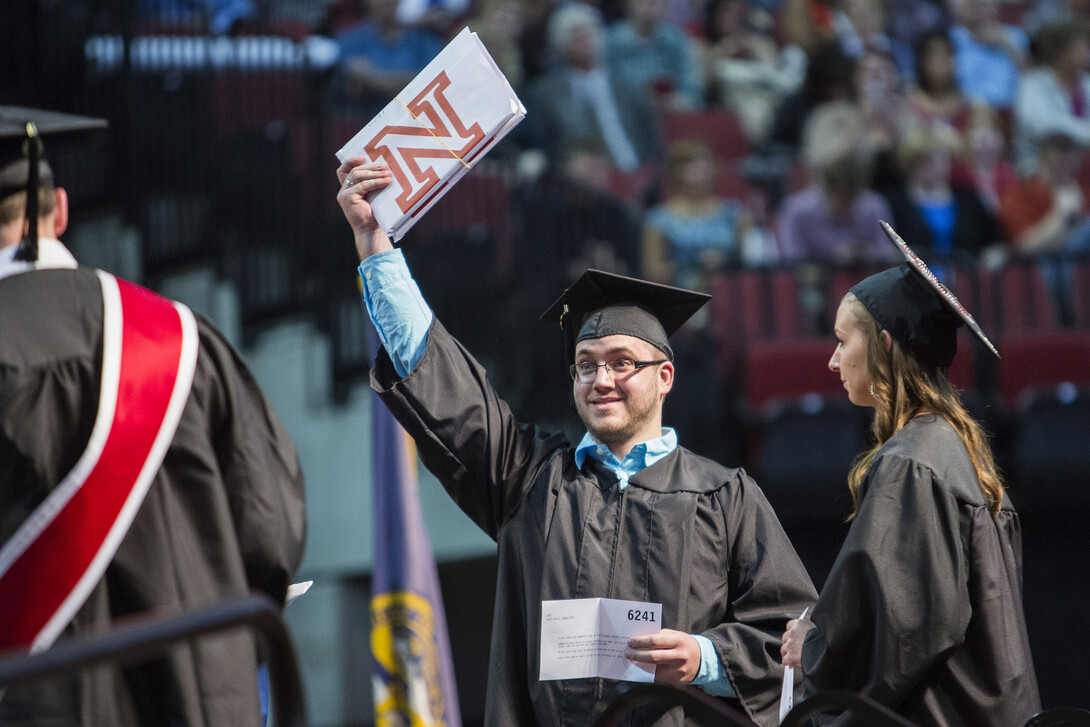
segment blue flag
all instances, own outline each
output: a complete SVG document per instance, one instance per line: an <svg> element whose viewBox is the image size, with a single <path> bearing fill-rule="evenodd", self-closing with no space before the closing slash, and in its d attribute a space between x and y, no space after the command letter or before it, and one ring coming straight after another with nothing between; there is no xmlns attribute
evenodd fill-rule
<svg viewBox="0 0 1090 727"><path fill-rule="evenodd" d="M376 727L460 727L461 723L449 641L434 557L424 525L418 494L415 445L377 396L373 394L372 417L375 542L371 608L371 639L375 719Z"/></svg>

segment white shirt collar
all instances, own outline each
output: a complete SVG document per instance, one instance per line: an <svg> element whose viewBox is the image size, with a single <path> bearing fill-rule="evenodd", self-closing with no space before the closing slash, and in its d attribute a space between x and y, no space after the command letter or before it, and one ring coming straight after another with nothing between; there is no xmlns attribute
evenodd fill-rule
<svg viewBox="0 0 1090 727"><path fill-rule="evenodd" d="M13 260L19 247L16 243L0 250L0 279L13 275L37 270L62 268L73 269L78 266L76 259L59 240L48 238L40 238L38 244L40 250L37 263Z"/></svg>

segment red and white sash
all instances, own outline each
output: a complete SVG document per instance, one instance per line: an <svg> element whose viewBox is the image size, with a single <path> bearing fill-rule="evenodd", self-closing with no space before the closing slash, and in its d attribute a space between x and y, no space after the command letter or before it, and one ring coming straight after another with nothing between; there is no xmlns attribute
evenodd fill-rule
<svg viewBox="0 0 1090 727"><path fill-rule="evenodd" d="M39 651L49 647L78 612L112 560L162 462L177 427L191 388L198 353L198 330L190 309L100 271L104 310L103 359L99 407L87 447L71 471L0 549L0 602L4 616L0 620L0 649Z"/></svg>

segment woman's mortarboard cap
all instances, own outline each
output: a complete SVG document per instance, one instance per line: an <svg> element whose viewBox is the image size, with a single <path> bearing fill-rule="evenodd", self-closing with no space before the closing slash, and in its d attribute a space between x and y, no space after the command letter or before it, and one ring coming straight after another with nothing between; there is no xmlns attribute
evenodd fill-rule
<svg viewBox="0 0 1090 727"><path fill-rule="evenodd" d="M542 320L559 322L565 333L569 359L573 359L575 346L579 341L613 335L629 335L648 342L673 359L673 353L667 339L712 297L707 294L588 268L541 316Z"/></svg>
<svg viewBox="0 0 1090 727"><path fill-rule="evenodd" d="M888 269L869 277L852 287L850 291L893 337L910 348L922 359L936 366L945 368L950 365L956 352L956 329L964 323L998 359L998 351L973 318L954 295L886 222L882 221L881 225L889 238L905 257L906 262L895 268Z"/></svg>
<svg viewBox="0 0 1090 727"><path fill-rule="evenodd" d="M32 261L37 259L38 188L53 185L52 171L45 160L41 138L63 134L105 128L108 123L102 119L31 108L11 106L0 106L0 200L22 190L27 190L27 214L29 232L16 255L16 259Z"/></svg>

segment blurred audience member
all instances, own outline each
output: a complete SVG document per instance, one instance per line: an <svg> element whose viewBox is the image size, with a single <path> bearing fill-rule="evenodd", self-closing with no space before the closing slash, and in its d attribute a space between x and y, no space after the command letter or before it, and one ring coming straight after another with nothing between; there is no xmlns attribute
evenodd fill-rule
<svg viewBox="0 0 1090 727"><path fill-rule="evenodd" d="M367 19L337 36L340 52L340 85L344 98L361 106L366 112L377 113L442 50L443 44L436 36L427 31L406 26L397 19L397 0L364 0Z"/></svg>
<svg viewBox="0 0 1090 727"><path fill-rule="evenodd" d="M1020 253L1051 253L1085 248L1087 241L1086 215L1090 210L1090 189L1080 185L1079 172L1086 152L1078 140L1058 130L1039 140L1034 174L1023 180L1000 199L1000 218L1013 249Z"/></svg>
<svg viewBox="0 0 1090 727"><path fill-rule="evenodd" d="M706 292L710 291L710 277L728 266L737 264L741 258L743 238L751 223L750 216L741 202L721 198L717 193L718 161L709 147L702 142L691 139L681 139L671 144L667 154L665 173L665 201L650 208L644 216L642 236L642 274L647 279Z"/></svg>
<svg viewBox="0 0 1090 727"><path fill-rule="evenodd" d="M1071 318L1072 265L1069 259L1050 257L1056 255L1085 255L1090 252L1090 189L1079 183L1078 175L1086 150L1074 139L1062 132L1055 132L1040 139L1035 173L1001 198L1000 216L1013 252L1017 254L1045 256L1040 266L1047 280L1059 311L1061 321L1069 322Z"/></svg>
<svg viewBox="0 0 1090 727"><path fill-rule="evenodd" d="M1019 24L1028 33L1030 37L1034 37L1043 26L1058 22L1069 22L1083 20L1090 17L1090 0L1034 0L1033 4L1022 17Z"/></svg>
<svg viewBox="0 0 1090 727"><path fill-rule="evenodd" d="M1090 143L1090 37L1084 23L1063 22L1044 26L1035 37L1034 44L1042 64L1025 72L1020 83L1014 113L1014 148L1016 165L1023 176L1031 174L1037 157L1036 147L1040 140L1051 133L1062 132L1084 146Z"/></svg>
<svg viewBox="0 0 1090 727"><path fill-rule="evenodd" d="M834 27L834 16L837 0L784 0L780 14L784 37L787 42L800 46L812 59L821 48L832 42L839 44Z"/></svg>
<svg viewBox="0 0 1090 727"><path fill-rule="evenodd" d="M950 30L955 50L955 70L960 87L973 101L980 101L1000 110L1010 109L1014 102L1020 71L1025 62L1028 45L1028 39L1024 31L1017 27L1000 23L997 10L997 0L950 0L957 24Z"/></svg>
<svg viewBox="0 0 1090 727"><path fill-rule="evenodd" d="M554 293L557 283L568 283L589 266L630 276L640 275L637 241L639 237L639 216L637 208L611 191L613 166L607 153L591 145L574 144L567 148L560 163L541 177L522 185L515 196L522 228L516 254L516 267L526 277L525 284L540 288L546 298Z"/></svg>
<svg viewBox="0 0 1090 727"><path fill-rule="evenodd" d="M921 38L931 32L949 27L949 20L945 0L886 0L889 29L890 35L908 48L914 49Z"/></svg>
<svg viewBox="0 0 1090 727"><path fill-rule="evenodd" d="M611 77L631 92L646 94L663 101L665 108L697 108L703 106L703 82L697 60L695 45L681 29L663 18L667 7L659 0L626 0L624 17L610 25L607 30L607 60Z"/></svg>
<svg viewBox="0 0 1090 727"><path fill-rule="evenodd" d="M604 150L617 168L627 173L658 157L660 149L656 117L647 94L618 83L605 64L605 32L600 13L592 6L572 2L559 8L550 15L547 41L558 64L527 85L523 99L529 113L522 125L524 137L530 145L543 150L553 163L560 163L571 149L594 147Z"/></svg>
<svg viewBox="0 0 1090 727"><path fill-rule="evenodd" d="M539 332L524 324L555 300L557 289L569 284L589 267L631 276L640 276L638 243L640 231L639 209L610 190L613 166L609 156L595 148L577 145L568 148L562 161L539 178L518 186L514 196L520 233L516 235L515 258L517 278L510 297L497 315L507 322L509 344L529 350L538 345ZM516 407L535 412L542 418L559 423L570 417L570 382L555 376L556 357L563 366L563 350L557 347L534 357L528 371L524 362L501 356L500 367L515 366L515 370L501 369L503 379L522 389L514 396Z"/></svg>
<svg viewBox="0 0 1090 727"><path fill-rule="evenodd" d="M522 61L524 81L529 81L538 77L550 66L550 50L548 44L548 25L549 19L559 6L551 2L522 2L523 17L522 28L518 38L518 44Z"/></svg>
<svg viewBox="0 0 1090 727"><path fill-rule="evenodd" d="M365 20L365 11L362 0L333 0L326 5L321 18L315 30L319 34L335 37Z"/></svg>
<svg viewBox="0 0 1090 727"><path fill-rule="evenodd" d="M849 100L854 98L855 61L845 54L836 40L823 43L810 55L802 88L785 98L776 111L768 141L770 145L786 152L796 153L802 141L803 129L812 110L824 103L840 100Z"/></svg>
<svg viewBox="0 0 1090 727"><path fill-rule="evenodd" d="M835 102L818 108L807 123L804 135L803 157L813 180L806 188L787 197L781 206L776 227L783 259L792 262L810 261L840 264L891 261L891 246L877 221L892 218L889 206L881 195L869 189L871 158L867 143L863 117L853 103Z"/></svg>
<svg viewBox="0 0 1090 727"><path fill-rule="evenodd" d="M807 63L805 53L796 45L787 45L781 52L766 25L758 25L755 18L770 22L769 14L750 6L749 0L711 0L706 7L703 54L705 76L708 80L708 99L710 103L730 109L737 114L751 143L760 144L769 131L776 109L786 96L798 90L802 83Z"/></svg>
<svg viewBox="0 0 1090 727"><path fill-rule="evenodd" d="M982 250L1001 241L1002 234L996 216L986 208L973 188L954 184L952 180L952 162L959 149L959 137L953 129L943 124L917 124L904 130L897 148L897 160L905 180L904 184L884 190L893 214L893 224L901 235L914 241L914 250L933 266L943 267L945 262L972 262Z"/></svg>
<svg viewBox="0 0 1090 727"><path fill-rule="evenodd" d="M478 7L479 14L473 21L471 28L478 36L513 88L519 89L523 80L522 56L519 41L524 25L523 4L517 0L480 0Z"/></svg>
<svg viewBox="0 0 1090 727"><path fill-rule="evenodd" d="M445 35L451 31L457 32L461 27L454 27L458 20L464 18L470 9L470 0L397 0L397 18L403 25L426 28L439 35ZM480 8L474 9L474 15L480 15Z"/></svg>
<svg viewBox="0 0 1090 727"><path fill-rule="evenodd" d="M855 95L865 129L864 141L871 156L871 187L877 189L896 184L901 180L894 157L894 153L902 128L911 118L910 106L904 85L889 54L870 47L864 51L856 66L855 82L856 86Z"/></svg>
<svg viewBox="0 0 1090 727"><path fill-rule="evenodd" d="M908 92L909 105L915 116L923 122L943 122L960 131L964 130L968 124L971 105L959 86L955 75L953 43L945 30L937 30L924 35L916 45L914 81Z"/></svg>
<svg viewBox="0 0 1090 727"><path fill-rule="evenodd" d="M913 68L913 48L888 33L887 4L882 0L838 0L833 13L833 27L846 53L853 57L859 58L869 49L885 53L894 61L898 75L911 73Z"/></svg>
<svg viewBox="0 0 1090 727"><path fill-rule="evenodd" d="M963 132L962 156L955 165L953 176L957 183L974 188L982 201L994 214L998 214L1000 198L1018 183L1018 177L1014 167L1007 158L1007 146L1000 119L996 111L982 104L972 106L967 127Z"/></svg>
<svg viewBox="0 0 1090 727"><path fill-rule="evenodd" d="M141 21L148 33L163 32L163 29L178 28L193 29L213 35L222 35L229 34L257 18L257 8L253 0L139 0L139 10Z"/></svg>

